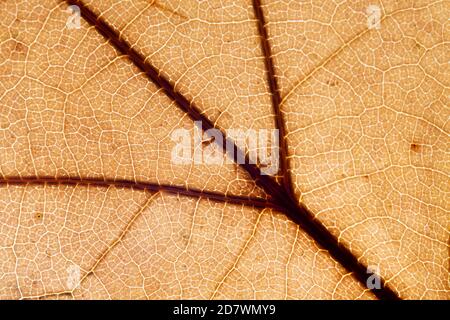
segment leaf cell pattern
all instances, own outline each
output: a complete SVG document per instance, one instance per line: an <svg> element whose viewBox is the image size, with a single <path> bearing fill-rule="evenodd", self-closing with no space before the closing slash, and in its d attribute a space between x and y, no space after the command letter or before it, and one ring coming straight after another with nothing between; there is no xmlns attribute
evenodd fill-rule
<svg viewBox="0 0 450 320"><path fill-rule="evenodd" d="M448 1L364 1L232 0L228 1L120 0L5 0L0 5L0 299L10 299L449 299L449 212L450 26ZM220 165L178 164L171 161L172 133L179 128L194 134L196 120L204 130L216 128L233 147L233 153L218 144L221 157L233 160ZM238 146L226 135L227 129L280 130L280 171L272 177L261 173L261 164L238 163L237 156L251 153L251 145ZM374 5L381 9L379 28L368 28L367 6ZM67 28L69 5L80 7L80 28ZM367 287L370 265L379 268L381 288Z"/></svg>

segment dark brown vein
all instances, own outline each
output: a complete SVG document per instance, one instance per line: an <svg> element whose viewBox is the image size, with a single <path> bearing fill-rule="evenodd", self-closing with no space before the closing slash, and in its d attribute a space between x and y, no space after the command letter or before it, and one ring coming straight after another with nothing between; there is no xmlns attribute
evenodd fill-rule
<svg viewBox="0 0 450 320"><path fill-rule="evenodd" d="M110 187L130 189L153 192L163 192L171 194L177 194L190 197L208 199L217 202L240 204L246 206L262 208L268 207L280 210L279 206L267 200L259 198L233 195L226 195L215 192L164 184L160 184L120 179L96 178L64 177L57 177L43 176L39 177L31 176L26 177L8 177L4 178L0 177L0 185L60 185L77 186Z"/></svg>
<svg viewBox="0 0 450 320"><path fill-rule="evenodd" d="M162 11L167 13L172 14L181 18L185 20L189 20L187 19L189 18L179 13L178 12L167 7L155 0L152 0L150 4L156 8Z"/></svg>
<svg viewBox="0 0 450 320"><path fill-rule="evenodd" d="M260 169L255 165L250 163L248 155L239 148L236 145L232 140L225 136L223 130L214 126L213 122L204 115L202 113L195 104L175 89L174 85L140 53L124 39L121 36L120 32L116 30L94 12L80 0L64 0L70 5L77 5L80 9L81 14L83 18L96 28L96 30L108 40L114 47L131 61L156 85L170 98L175 102L179 109L186 113L192 121L201 121L203 130L215 129L221 132L224 141L221 145L217 142L226 154L244 169L248 172L257 185L264 189L270 195L277 197L285 192L279 188L279 184L271 177L267 175L262 175ZM238 161L241 159L245 159L245 161Z"/></svg>
<svg viewBox="0 0 450 320"><path fill-rule="evenodd" d="M266 70L266 74L270 92L273 111L275 115L276 128L279 130L279 137L280 150L279 154L280 158L280 169L282 177L282 184L287 192L293 197L291 177L288 170L289 169L289 165L287 157L287 150L286 134L285 121L284 121L280 106L282 101L275 71L271 48L269 41L268 31L267 31L265 18L260 0L253 0L252 3L257 22L257 26L260 37L261 47L263 53Z"/></svg>
<svg viewBox="0 0 450 320"><path fill-rule="evenodd" d="M293 189L287 156L287 147L285 122L283 116L280 106L282 101L275 71L272 53L261 0L252 0L253 9L257 22L257 26L260 37L261 45L264 57L267 79L271 95L273 109L275 116L276 125L279 131L280 137L280 168L282 175L283 182L282 183L287 193L284 197L285 211L288 216L297 223L323 247L327 249L332 256L344 266L347 270L352 271L355 277L366 286L367 276L367 267L359 262L358 260L348 248L340 244L334 236L329 232L325 226L315 219L313 214L303 205L299 205L294 196ZM373 290L376 296L383 299L399 299L398 295L389 288L385 286L383 281L382 290Z"/></svg>
<svg viewBox="0 0 450 320"><path fill-rule="evenodd" d="M301 204L272 178L261 174L260 169L256 166L248 163L248 156L244 157L246 161L242 164L236 161L245 154L230 140L222 133L226 142L221 146L226 153L234 159L243 169L247 171L259 186L281 207L283 212L295 222L304 230L337 261L343 265L358 280L365 286L367 280L370 275L366 273L367 269L352 253L347 247L342 244L328 231L326 227L316 220L311 212ZM92 25L119 51L126 56L156 85L169 97L194 121L201 121L203 129L206 130L214 128L213 123L206 117L201 112L193 103L175 89L173 84L167 79L137 51L125 40L121 37L119 32L112 27L102 18L96 14L79 0L65 0L69 4L79 6L83 17ZM382 285L381 289L373 289L372 291L379 299L399 299L398 295L389 287L384 285L385 280L381 279Z"/></svg>

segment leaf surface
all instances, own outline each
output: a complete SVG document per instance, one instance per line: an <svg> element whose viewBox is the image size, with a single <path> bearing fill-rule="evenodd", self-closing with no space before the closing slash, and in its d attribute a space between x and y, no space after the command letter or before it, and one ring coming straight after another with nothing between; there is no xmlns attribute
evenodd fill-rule
<svg viewBox="0 0 450 320"><path fill-rule="evenodd" d="M380 29L367 29L367 1L344 2L260 1L73 1L1 1L0 6L0 294L0 298L153 299L161 298L284 299L448 298L449 180L449 30L447 1L387 1L377 4L382 10ZM172 160L173 133L183 128L195 136L195 121L200 121L205 129L215 127L225 135L228 129L280 130L280 171L274 176L261 175L262 164L241 164L217 147L224 164L177 164ZM81 7L81 28L67 29L68 4ZM366 284L368 266L378 267L383 288L370 290ZM245 145L235 149L248 155L253 146Z"/></svg>

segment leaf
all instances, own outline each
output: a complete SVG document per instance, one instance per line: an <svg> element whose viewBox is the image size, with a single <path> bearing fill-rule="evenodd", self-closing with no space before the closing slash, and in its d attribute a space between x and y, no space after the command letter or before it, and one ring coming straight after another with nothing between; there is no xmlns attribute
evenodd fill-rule
<svg viewBox="0 0 450 320"><path fill-rule="evenodd" d="M359 0L345 3L288 1L164 1L160 0L98 1L28 1L1 1L0 40L0 297L9 299L44 298L106 299L210 298L237 299L417 299L449 299L449 168L449 46L448 1L410 1L374 3ZM172 157L174 131L185 129L194 137L198 121L204 130L214 128L233 146L234 156L218 139L204 140L202 145L213 146L225 164L175 163ZM280 170L273 176L263 174L263 162L249 163L254 145L239 145L227 133L231 130L280 130ZM77 5L81 12L80 28L68 28L68 5ZM368 28L367 8L380 8L380 28ZM380 279L380 287L369 286L370 281ZM246 156L246 163L238 162L240 154Z"/></svg>

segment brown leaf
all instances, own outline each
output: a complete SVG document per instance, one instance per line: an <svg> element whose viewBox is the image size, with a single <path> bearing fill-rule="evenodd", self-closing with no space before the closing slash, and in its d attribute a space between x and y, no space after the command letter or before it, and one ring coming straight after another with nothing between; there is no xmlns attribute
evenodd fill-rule
<svg viewBox="0 0 450 320"><path fill-rule="evenodd" d="M0 7L0 298L151 299L242 299L416 299L449 299L449 169L449 46L448 1L353 2L237 0L228 2L155 0L101 1L1 1ZM280 170L272 176L264 174L264 162L249 163L256 146L239 144L228 135L230 128L256 132L278 129L280 134ZM199 132L194 121L205 130L216 128L220 137L202 137L200 145L218 154L223 164L173 162L173 134L184 128L192 137ZM380 28L368 28L368 9L380 8ZM77 5L81 16L79 29L66 24L78 13L67 11L68 5ZM379 288L370 286L374 267L381 277ZM233 145L234 157L221 141ZM247 162L238 161L245 154Z"/></svg>

